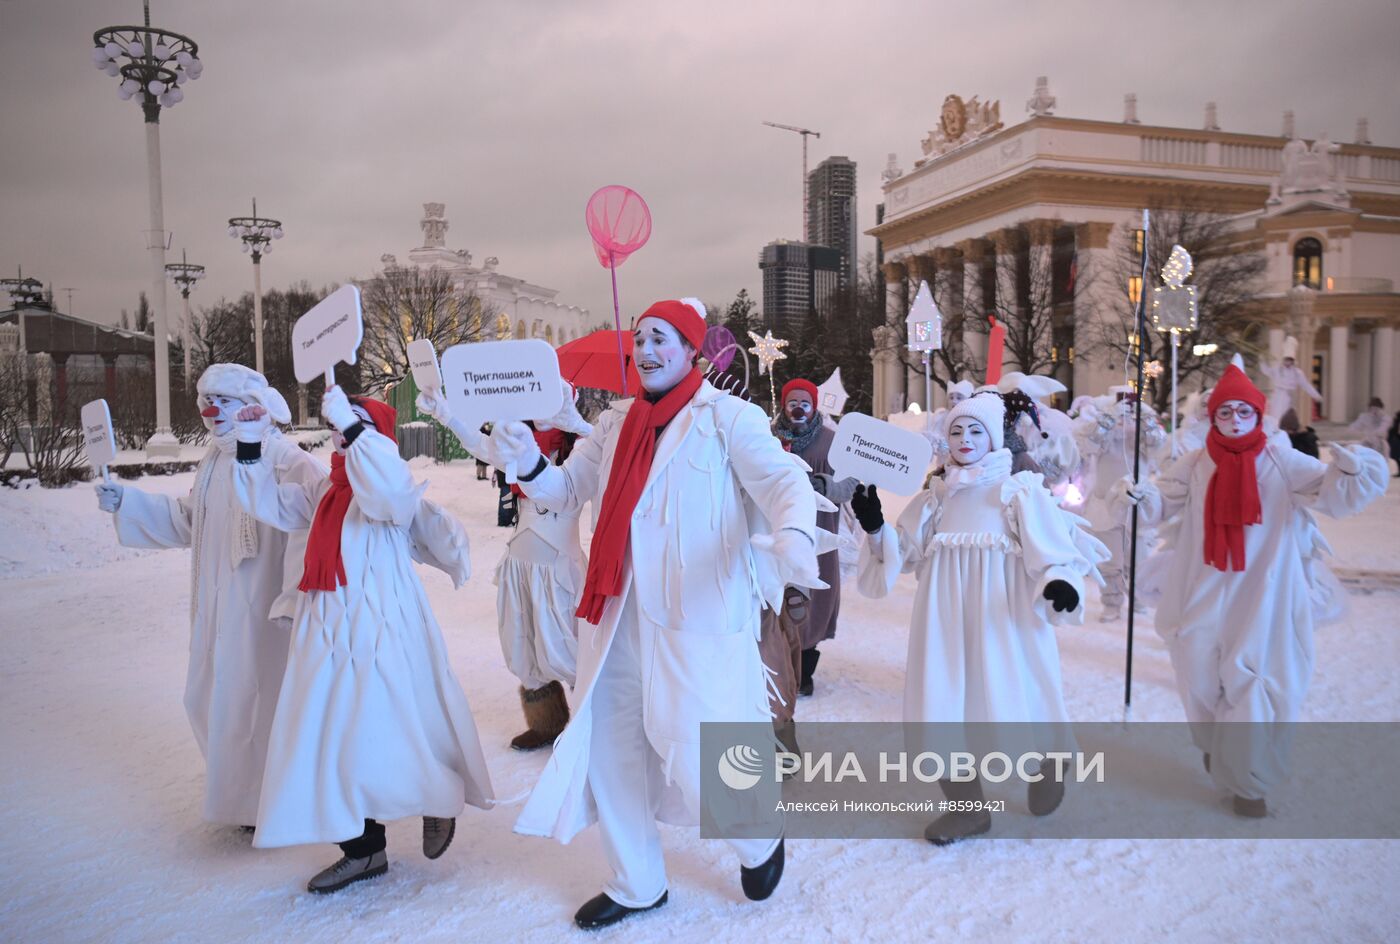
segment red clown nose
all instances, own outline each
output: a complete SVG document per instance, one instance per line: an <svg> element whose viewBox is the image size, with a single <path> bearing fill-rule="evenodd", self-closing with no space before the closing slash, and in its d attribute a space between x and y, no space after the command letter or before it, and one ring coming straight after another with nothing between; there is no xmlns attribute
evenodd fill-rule
<svg viewBox="0 0 1400 944"><path fill-rule="evenodd" d="M209 418L217 418L220 414L220 408L212 405L203 409L200 414L202 417Z"/></svg>

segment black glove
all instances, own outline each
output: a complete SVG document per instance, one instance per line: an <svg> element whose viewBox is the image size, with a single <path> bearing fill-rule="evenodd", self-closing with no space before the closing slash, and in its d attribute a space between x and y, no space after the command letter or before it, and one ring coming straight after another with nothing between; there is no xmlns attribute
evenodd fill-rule
<svg viewBox="0 0 1400 944"><path fill-rule="evenodd" d="M884 520L880 501L876 489L874 484L868 486L858 485L851 499L851 507L860 525L865 532L872 534L878 532L884 524Z"/></svg>
<svg viewBox="0 0 1400 944"><path fill-rule="evenodd" d="M1074 610L1079 605L1079 595L1072 585L1063 580L1052 580L1047 585L1043 593L1044 597L1052 602L1053 609L1057 612L1066 612Z"/></svg>

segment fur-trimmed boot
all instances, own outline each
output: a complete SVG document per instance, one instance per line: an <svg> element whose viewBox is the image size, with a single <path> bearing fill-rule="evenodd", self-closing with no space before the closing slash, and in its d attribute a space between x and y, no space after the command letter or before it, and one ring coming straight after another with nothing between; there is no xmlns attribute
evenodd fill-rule
<svg viewBox="0 0 1400 944"><path fill-rule="evenodd" d="M553 681L537 689L520 688L522 706L528 729L510 741L511 748L521 751L531 751L551 746L569 721L570 714L564 690L560 682Z"/></svg>

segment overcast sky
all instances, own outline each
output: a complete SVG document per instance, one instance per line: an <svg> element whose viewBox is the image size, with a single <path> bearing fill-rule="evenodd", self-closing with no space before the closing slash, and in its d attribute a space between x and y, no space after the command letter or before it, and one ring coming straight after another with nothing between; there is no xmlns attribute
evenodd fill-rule
<svg viewBox="0 0 1400 944"><path fill-rule="evenodd" d="M655 221L651 242L618 270L625 317L656 298L690 295L726 302L742 287L759 296L758 251L773 237L800 237L800 138L761 125L763 119L813 128L811 164L840 153L859 162L859 228L871 227L887 153L909 169L947 93L1001 100L1003 121L1020 122L1037 75L1048 74L1061 116L1119 120L1124 92L1137 92L1143 122L1199 128L1206 100L1216 100L1224 129L1277 135L1284 109L1294 109L1299 133L1351 141L1357 116L1369 115L1374 142L1400 146L1400 4L1391 0L1204 2L833 2L769 0L682 2L395 0L153 0L152 24L192 36L207 69L161 121L166 230L209 274L195 296L206 303L251 289L251 264L226 232L227 217L248 213L254 195L263 214L283 219L287 235L263 264L265 287L370 276L385 251L402 256L421 242L422 203L446 203L449 247L500 258L500 271L560 290L559 301L610 313L609 281L590 249L582 212L589 194L605 183L626 183L647 199ZM116 98L117 83L90 64L91 33L104 26L140 22L141 0L0 0L0 271L12 275L16 265L56 288L57 303L94 320L114 321L147 284L145 155L140 107Z"/></svg>

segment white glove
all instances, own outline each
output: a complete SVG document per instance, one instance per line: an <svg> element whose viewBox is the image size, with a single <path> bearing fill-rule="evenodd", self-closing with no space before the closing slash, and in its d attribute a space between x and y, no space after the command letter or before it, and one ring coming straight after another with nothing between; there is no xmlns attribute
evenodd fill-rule
<svg viewBox="0 0 1400 944"><path fill-rule="evenodd" d="M1144 479L1136 483L1128 476L1124 476L1119 483L1119 491L1131 505L1136 505L1155 496L1158 491L1156 487L1150 480Z"/></svg>
<svg viewBox="0 0 1400 944"><path fill-rule="evenodd" d="M120 506L124 490L124 486L114 481L110 482L101 481L94 484L100 510L109 513L115 513Z"/></svg>
<svg viewBox="0 0 1400 944"><path fill-rule="evenodd" d="M819 589L827 586L820 580L815 543L804 534L788 527L774 533L772 553L783 569L789 585Z"/></svg>
<svg viewBox="0 0 1400 944"><path fill-rule="evenodd" d="M324 393L321 405L321 415L338 430L343 433L361 420L354 412L347 396L339 385L334 385Z"/></svg>
<svg viewBox="0 0 1400 944"><path fill-rule="evenodd" d="M441 391L425 389L418 394L415 402L418 409L422 412L430 415L442 425L451 428L453 416L445 394Z"/></svg>
<svg viewBox="0 0 1400 944"><path fill-rule="evenodd" d="M1344 446L1338 443L1331 443L1330 448L1333 464L1339 472L1348 475L1357 475L1361 469L1361 464L1357 457L1352 450L1353 447Z"/></svg>
<svg viewBox="0 0 1400 944"><path fill-rule="evenodd" d="M272 421L270 414L263 406L255 404L250 404L239 409L233 418L238 441L245 443L261 443Z"/></svg>
<svg viewBox="0 0 1400 944"><path fill-rule="evenodd" d="M518 475L528 475L538 464L541 452L531 429L522 422L516 421L496 423L489 438L494 451L494 458L502 465L514 463Z"/></svg>

